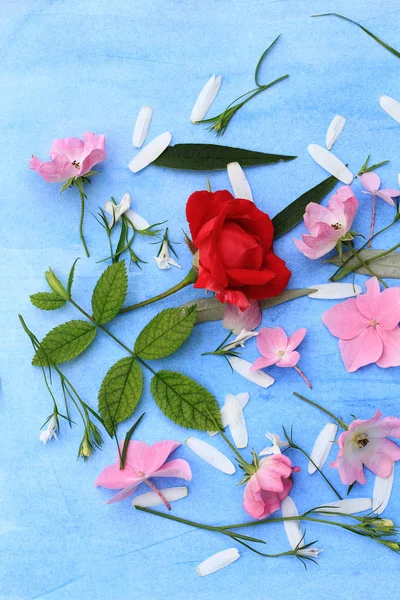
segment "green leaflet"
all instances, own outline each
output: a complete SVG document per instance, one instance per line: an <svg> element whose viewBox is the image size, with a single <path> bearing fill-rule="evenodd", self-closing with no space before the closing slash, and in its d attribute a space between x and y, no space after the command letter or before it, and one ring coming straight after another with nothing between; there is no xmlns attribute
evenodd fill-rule
<svg viewBox="0 0 400 600"><path fill-rule="evenodd" d="M222 304L214 297L210 298L202 298L187 303L182 307L187 307L195 305L197 308L196 323L221 320L223 319L224 311L224 304ZM260 306L262 310L308 295L316 290L306 288L302 289L286 289L278 296L260 301Z"/></svg>
<svg viewBox="0 0 400 600"><path fill-rule="evenodd" d="M76 320L71 320L52 329L45 337L41 343L42 348L51 362L55 364L59 364L73 359L85 350L93 340L96 334L96 327L88 321ZM33 366L47 366L47 361L45 357L40 358L37 352L32 359Z"/></svg>
<svg viewBox="0 0 400 600"><path fill-rule="evenodd" d="M92 297L92 307L94 319L100 324L104 324L113 319L120 311L125 300L127 289L127 275L125 261L121 261L110 265L103 273L95 286Z"/></svg>
<svg viewBox="0 0 400 600"><path fill-rule="evenodd" d="M242 167L250 166L271 164L283 161L291 161L297 157L293 156L270 154L232 147L213 144L177 144L173 146L169 146L153 164L157 166L176 169L193 170L218 170L225 169L228 163L238 161Z"/></svg>
<svg viewBox="0 0 400 600"><path fill-rule="evenodd" d="M72 287L74 279L75 269L77 261L78 263L79 258L79 256L74 262L71 267L68 279L67 288L68 295L71 296Z"/></svg>
<svg viewBox="0 0 400 600"><path fill-rule="evenodd" d="M272 219L274 227L274 239L277 239L289 231L302 220L307 204L311 202L319 203L330 193L337 183L339 181L333 176L331 176L306 192L286 207Z"/></svg>
<svg viewBox="0 0 400 600"><path fill-rule="evenodd" d="M222 427L219 407L213 395L198 383L181 373L163 370L155 374L151 381L151 392L157 404L162 411L170 420L183 427L206 431L214 431Z"/></svg>
<svg viewBox="0 0 400 600"><path fill-rule="evenodd" d="M148 323L139 335L136 341L134 349L135 354L141 358L149 360L163 358L172 354L183 344L190 335L196 320L196 304L188 308L171 308L162 311Z"/></svg>
<svg viewBox="0 0 400 600"><path fill-rule="evenodd" d="M363 261L370 265L374 272L378 277L400 279L400 252L392 252L376 249L365 249L358 252ZM341 272L335 276L335 281L340 280L349 273L353 271L360 274L371 275L364 267L356 266L360 264L354 256L347 264ZM338 254L332 258L323 262L328 263L338 266L343 264ZM348 251L343 253L343 261L347 260L352 254ZM381 254L385 255L380 258L376 258Z"/></svg>
<svg viewBox="0 0 400 600"><path fill-rule="evenodd" d="M141 370L139 366L133 357L127 357L122 359L112 366L107 373L101 385L98 397L98 409L103 419L106 429L112 437L115 433L117 424L130 417L134 411L140 399L143 388L143 378Z"/></svg>
<svg viewBox="0 0 400 600"><path fill-rule="evenodd" d="M33 305L38 308L42 310L55 310L60 308L64 306L67 301L54 293L48 292L39 292L34 294L30 295L30 300Z"/></svg>

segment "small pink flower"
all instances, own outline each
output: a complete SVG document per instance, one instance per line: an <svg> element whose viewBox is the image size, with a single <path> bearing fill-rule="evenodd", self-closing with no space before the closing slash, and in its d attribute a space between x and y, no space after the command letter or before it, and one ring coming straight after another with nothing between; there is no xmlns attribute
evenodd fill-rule
<svg viewBox="0 0 400 600"><path fill-rule="evenodd" d="M383 478L388 478L392 474L393 463L400 459L400 447L391 440L385 439L389 436L400 438L400 419L393 417L381 418L382 414L377 410L374 418L367 420L354 420L344 432L338 437L339 450L337 459L330 466L338 469L342 484L351 485L356 481L361 484L366 483L363 467L364 465L375 474Z"/></svg>
<svg viewBox="0 0 400 600"><path fill-rule="evenodd" d="M118 453L115 464L106 467L100 474L95 482L95 486L100 486L110 489L123 489L109 500L107 504L118 502L129 497L141 483L145 482L163 498L162 495L148 479L154 477L175 477L191 481L192 475L189 464L184 459L176 459L166 462L167 458L176 448L180 446L180 442L167 440L158 442L150 446L144 442L135 440L129 442L124 468L120 470L120 459ZM121 451L124 444L121 443ZM168 506L167 502L163 500Z"/></svg>
<svg viewBox="0 0 400 600"><path fill-rule="evenodd" d="M282 502L289 494L293 484L292 477L292 473L300 471L299 467L293 467L290 458L281 454L276 454L260 460L260 465L256 472L250 477L245 489L243 501L243 505L246 512L256 519L262 519L267 517L280 508Z"/></svg>
<svg viewBox="0 0 400 600"><path fill-rule="evenodd" d="M322 316L322 320L332 334L340 339L339 346L346 370L350 372L354 372L361 367L373 363L384 368L395 366L400 366L400 330L399 326L400 318L400 287L386 289L380 293L379 281L374 277L366 282L367 292L330 308Z"/></svg>
<svg viewBox="0 0 400 600"><path fill-rule="evenodd" d="M312 202L307 205L304 217L304 223L311 235L306 234L302 235L302 240L294 240L295 245L304 255L313 260L322 257L333 249L341 238L349 232L358 208L358 201L355 197L350 186L342 186L332 197L329 201L327 207Z"/></svg>
<svg viewBox="0 0 400 600"><path fill-rule="evenodd" d="M47 182L64 182L72 178L83 176L89 172L97 163L101 162L106 159L105 144L105 136L87 132L83 134L83 141L77 138L73 138L57 139L53 142L50 154L52 160L49 162L43 162L35 156L32 156L30 163L30 168L39 173Z"/></svg>
<svg viewBox="0 0 400 600"><path fill-rule="evenodd" d="M376 174L372 172L368 172L361 175L360 180L364 187L366 191L363 191L364 194L375 195L379 197L389 204L394 206L394 202L393 198L400 196L400 190L394 189L379 189L381 184L380 177Z"/></svg>
<svg viewBox="0 0 400 600"><path fill-rule="evenodd" d="M256 371L263 368L274 365L278 367L294 367L296 371L300 374L310 388L312 387L310 383L304 374L297 366L301 354L295 350L303 340L306 334L306 328L301 328L295 332L288 338L285 332L281 327L271 328L265 327L260 330L257 339L257 347L262 356L254 361L250 371Z"/></svg>

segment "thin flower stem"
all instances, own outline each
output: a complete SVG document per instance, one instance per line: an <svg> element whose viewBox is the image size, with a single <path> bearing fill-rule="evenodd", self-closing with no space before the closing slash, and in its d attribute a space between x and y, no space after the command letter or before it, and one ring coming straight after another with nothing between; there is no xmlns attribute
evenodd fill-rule
<svg viewBox="0 0 400 600"><path fill-rule="evenodd" d="M370 234L368 242L368 247L371 248L372 246L372 238L374 234L375 225L376 211L376 194L372 194L372 200L371 219Z"/></svg>
<svg viewBox="0 0 400 600"><path fill-rule="evenodd" d="M83 233L83 226L85 210L85 202L86 196L83 189L83 185L81 180L78 177L75 181L79 191L81 202L81 211L79 228L80 236L87 258L90 256L89 252Z"/></svg>
<svg viewBox="0 0 400 600"><path fill-rule="evenodd" d="M378 276L377 276L364 260L362 259L358 253L353 247L350 243L347 246L353 255L358 261L368 272L372 277L376 277L381 284L386 288L388 288L388 286L385 281Z"/></svg>
<svg viewBox="0 0 400 600"><path fill-rule="evenodd" d="M160 497L162 501L170 512L171 510L171 506L169 502L167 501L165 497L159 489L148 480L146 479L143 481Z"/></svg>
<svg viewBox="0 0 400 600"><path fill-rule="evenodd" d="M247 464L247 463L236 448L234 446L228 439L225 435L223 431L224 430L219 430L219 432L222 438L236 456L240 464L244 465Z"/></svg>
<svg viewBox="0 0 400 600"><path fill-rule="evenodd" d="M376 255L375 256L365 260L365 264L369 264L373 262L390 254L396 250L400 247L400 242L393 247L388 250L382 252Z"/></svg>
<svg viewBox="0 0 400 600"><path fill-rule="evenodd" d="M345 424L343 420L337 417L332 413L315 402L304 397L296 392L293 392L293 396L294 395L303 401L313 406L318 409L324 413L337 423L342 429L347 430L348 428L346 424Z"/></svg>
<svg viewBox="0 0 400 600"><path fill-rule="evenodd" d="M309 388L312 389L312 385L309 380L306 376L296 364L294 367L294 368L296 371L303 379Z"/></svg>
<svg viewBox="0 0 400 600"><path fill-rule="evenodd" d="M164 292L147 300L141 302L121 309L120 314L129 312L150 304L151 304L168 297L190 285L196 282L198 275L197 271L195 269L191 269L184 279L176 285Z"/></svg>

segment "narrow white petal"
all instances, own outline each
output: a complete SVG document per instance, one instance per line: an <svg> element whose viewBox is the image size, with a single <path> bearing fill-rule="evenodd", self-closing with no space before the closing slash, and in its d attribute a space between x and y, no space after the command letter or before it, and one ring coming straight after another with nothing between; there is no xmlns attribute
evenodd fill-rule
<svg viewBox="0 0 400 600"><path fill-rule="evenodd" d="M170 265L174 266L180 269L182 269L182 266L178 264L175 260L175 259L170 256L168 259L169 266Z"/></svg>
<svg viewBox="0 0 400 600"><path fill-rule="evenodd" d="M195 437L189 437L186 441L186 443L191 450L206 462L217 469L227 474L233 474L236 470L234 465L227 456L210 444Z"/></svg>
<svg viewBox="0 0 400 600"><path fill-rule="evenodd" d="M253 202L252 192L248 181L244 172L242 168L238 162L232 162L227 165L227 169L228 175L234 194L235 198L240 198L249 200Z"/></svg>
<svg viewBox="0 0 400 600"><path fill-rule="evenodd" d="M353 180L353 175L343 162L332 153L326 149L316 144L310 144L308 147L309 154L317 164L323 168L329 173L334 176L346 185L350 185Z"/></svg>
<svg viewBox="0 0 400 600"><path fill-rule="evenodd" d="M379 515L383 513L387 506L388 505L392 489L394 478L394 466L391 474L388 478L384 478L377 476L375 478L375 482L374 486L373 495L372 507L374 512Z"/></svg>
<svg viewBox="0 0 400 600"><path fill-rule="evenodd" d="M130 193L126 192L122 198L119 204L119 214L120 216L128 211L130 207L131 203L131 197Z"/></svg>
<svg viewBox="0 0 400 600"><path fill-rule="evenodd" d="M310 284L309 289L316 289L317 291L311 294L309 294L309 298L322 299L340 299L355 296L362 293L362 286L350 283L327 283L323 284L311 285Z"/></svg>
<svg viewBox="0 0 400 600"><path fill-rule="evenodd" d="M159 256L154 256L154 259L157 265L160 270L167 270L171 268L166 259L161 255Z"/></svg>
<svg viewBox="0 0 400 600"><path fill-rule="evenodd" d="M203 576L209 575L231 564L237 560L241 556L236 548L232 548L219 552L210 557L204 561L196 568L198 575Z"/></svg>
<svg viewBox="0 0 400 600"><path fill-rule="evenodd" d="M200 121L204 118L211 106L218 92L221 85L222 77L220 76L216 77L213 74L202 89L193 107L190 117L190 121L193 123Z"/></svg>
<svg viewBox="0 0 400 600"><path fill-rule="evenodd" d="M332 502L325 503L321 503L321 508L315 512L321 514L333 512L339 512L345 514L355 514L369 510L372 508L372 502L371 498L346 498L348 499L339 500Z"/></svg>
<svg viewBox="0 0 400 600"><path fill-rule="evenodd" d="M151 491L150 492L144 493L135 497L132 502L132 506L148 507L152 507L164 504L159 495L155 492ZM175 487L167 488L160 490L167 501L171 502L179 500L187 496L188 494L188 488L184 486L180 487Z"/></svg>
<svg viewBox="0 0 400 600"><path fill-rule="evenodd" d="M326 135L326 146L328 150L330 150L339 137L342 132L346 122L346 119L340 115L336 115L331 122L328 128Z"/></svg>
<svg viewBox="0 0 400 600"><path fill-rule="evenodd" d="M153 113L152 108L147 106L143 106L138 115L134 128L132 141L134 147L140 148L146 139L151 122Z"/></svg>
<svg viewBox="0 0 400 600"><path fill-rule="evenodd" d="M294 549L299 546L304 546L304 537L300 522L301 521L294 520L292 521L283 521L284 526L286 534L288 538L291 548ZM297 508L294 502L290 496L287 496L283 501L281 507L282 517L295 517L299 515Z"/></svg>
<svg viewBox="0 0 400 600"><path fill-rule="evenodd" d="M318 558L319 554L324 551L323 550L318 548L311 547L301 550L299 550L297 554L299 556L311 557Z"/></svg>
<svg viewBox="0 0 400 600"><path fill-rule="evenodd" d="M252 371L250 369L252 365L247 361L238 357L228 357L228 360L233 370L245 378L257 385L261 387L266 388L270 387L276 380L262 370Z"/></svg>
<svg viewBox="0 0 400 600"><path fill-rule="evenodd" d="M225 403L220 410L222 426L225 428L228 426L228 417L226 407L226 400L230 394L228 394L225 399ZM245 392L246 393L240 393L236 395L240 403L242 410L244 409L248 402L249 398L249 393ZM213 432L209 431L207 432L210 436L214 436L218 434L218 432Z"/></svg>
<svg viewBox="0 0 400 600"><path fill-rule="evenodd" d="M138 231L144 230L150 227L150 223L143 217L137 213L132 210L128 210L125 214L128 220L128 225L131 229L131 223Z"/></svg>
<svg viewBox="0 0 400 600"><path fill-rule="evenodd" d="M311 452L310 457L316 466L309 461L308 470L308 474L312 474L317 470L316 465L321 470L330 452L335 439L338 427L335 423L327 423L321 431L318 436Z"/></svg>
<svg viewBox="0 0 400 600"><path fill-rule="evenodd" d="M379 104L384 111L395 120L400 123L400 102L386 95L382 95L379 99Z"/></svg>
<svg viewBox="0 0 400 600"><path fill-rule="evenodd" d="M245 448L248 443L248 434L242 408L239 399L231 393L227 395L225 402L228 424L232 438L237 448Z"/></svg>
<svg viewBox="0 0 400 600"><path fill-rule="evenodd" d="M164 133L156 137L143 148L131 161L128 167L133 173L137 173L149 165L161 155L170 144L172 137L170 132L164 132Z"/></svg>

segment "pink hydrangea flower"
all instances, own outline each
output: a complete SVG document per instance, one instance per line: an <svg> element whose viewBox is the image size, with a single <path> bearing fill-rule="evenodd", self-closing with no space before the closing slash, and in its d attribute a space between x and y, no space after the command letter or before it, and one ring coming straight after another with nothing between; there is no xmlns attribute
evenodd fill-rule
<svg viewBox="0 0 400 600"><path fill-rule="evenodd" d="M87 132L83 134L83 141L78 138L73 138L57 139L53 142L50 153L51 161L47 162L43 162L35 156L32 156L30 163L30 168L39 173L47 182L64 182L72 178L84 176L97 164L106 158L105 145L105 136Z"/></svg>
<svg viewBox="0 0 400 600"><path fill-rule="evenodd" d="M261 460L259 467L256 472L252 475L246 485L243 501L243 505L246 512L256 519L263 519L279 509L283 500L287 497L291 490L293 484L292 477L292 473L300 471L299 467L293 467L290 458L281 454L276 454Z"/></svg>
<svg viewBox="0 0 400 600"><path fill-rule="evenodd" d="M400 459L400 447L386 437L390 436L400 438L400 419L393 417L381 418L383 414L377 411L374 418L367 420L354 420L344 432L338 437L339 450L337 459L330 466L338 469L342 484L351 485L356 481L361 484L365 484L366 480L363 467L364 465L375 474L383 478L391 476L394 462Z"/></svg>
<svg viewBox="0 0 400 600"><path fill-rule="evenodd" d="M340 339L339 346L346 370L350 372L354 372L361 367L373 363L384 368L395 366L400 366L400 330L399 326L400 318L400 287L387 288L381 292L377 278L373 277L366 282L367 292L330 308L322 316L322 320L332 334Z"/></svg>
<svg viewBox="0 0 400 600"><path fill-rule="evenodd" d="M337 245L338 241L348 233L351 227L358 208L358 201L355 197L350 186L342 186L332 197L329 201L327 207L312 202L307 205L304 217L304 223L311 235L306 234L302 235L302 240L294 240L296 247L306 256L311 259L317 259L323 256L332 250Z"/></svg>
<svg viewBox="0 0 400 600"><path fill-rule="evenodd" d="M100 486L110 489L123 489L109 500L106 504L110 504L121 501L129 497L141 483L145 482L162 497L165 504L169 507L162 494L149 480L149 478L162 477L175 477L191 481L192 475L189 464L183 459L176 459L166 462L169 455L180 446L180 442L168 440L158 442L150 446L144 442L135 440L129 442L124 468L120 469L119 453L115 463L105 468L96 479L95 486ZM124 444L121 443L121 451Z"/></svg>
<svg viewBox="0 0 400 600"><path fill-rule="evenodd" d="M389 204L394 206L394 202L393 198L400 196L400 190L394 189L380 189L381 181L379 176L375 173L371 172L368 172L361 175L360 180L363 185L365 189L362 193L379 197Z"/></svg>

